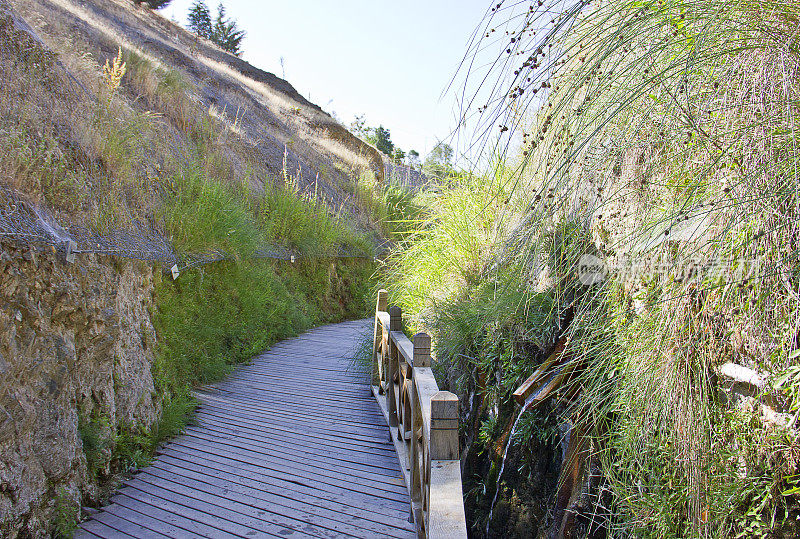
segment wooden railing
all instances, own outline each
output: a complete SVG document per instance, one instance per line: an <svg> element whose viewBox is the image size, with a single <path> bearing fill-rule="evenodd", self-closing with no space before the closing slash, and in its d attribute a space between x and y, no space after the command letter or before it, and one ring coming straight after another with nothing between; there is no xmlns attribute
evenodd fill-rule
<svg viewBox="0 0 800 539"><path fill-rule="evenodd" d="M402 314L399 307L394 306L387 309L388 292L382 289L378 294L375 321L373 355L373 392L386 418L411 498L411 511L419 537L442 538L467 537L460 468L458 428L458 398L452 393L439 390L431 369L431 340L429 335L420 332L410 341L402 331Z"/></svg>

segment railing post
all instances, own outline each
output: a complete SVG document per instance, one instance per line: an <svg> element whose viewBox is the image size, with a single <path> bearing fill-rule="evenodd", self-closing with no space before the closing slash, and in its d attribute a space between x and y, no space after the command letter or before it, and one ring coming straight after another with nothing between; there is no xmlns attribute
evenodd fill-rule
<svg viewBox="0 0 800 539"><path fill-rule="evenodd" d="M460 468L458 430L458 397L452 393L439 391L431 398L431 418L429 448L430 459L429 463L428 508L425 530L428 537L432 539L466 538L467 536Z"/></svg>
<svg viewBox="0 0 800 539"><path fill-rule="evenodd" d="M389 419L389 425L392 430L398 426L398 393L396 390L398 382L394 379L399 378L398 367L399 369L399 353L396 345L390 337L389 344L390 353L389 368L387 374L387 404ZM397 331L402 331L402 312L399 306L392 306L389 308L390 322L390 332Z"/></svg>
<svg viewBox="0 0 800 539"><path fill-rule="evenodd" d="M413 336L413 363L414 367L431 367L431 338L427 333L421 332Z"/></svg>
<svg viewBox="0 0 800 539"><path fill-rule="evenodd" d="M459 460L458 420L458 408L459 402L457 396L450 392L440 391L433 396L431 400L430 452L430 460Z"/></svg>
<svg viewBox="0 0 800 539"><path fill-rule="evenodd" d="M381 385L379 372L379 361L381 360L379 350L381 344L383 331L381 322L378 316L378 312L385 312L387 308L388 298L388 291L384 289L378 290L375 316L374 339L372 357L372 383L381 390Z"/></svg>
<svg viewBox="0 0 800 539"><path fill-rule="evenodd" d="M389 308L390 322L390 331L402 331L402 312L400 307L394 305Z"/></svg>

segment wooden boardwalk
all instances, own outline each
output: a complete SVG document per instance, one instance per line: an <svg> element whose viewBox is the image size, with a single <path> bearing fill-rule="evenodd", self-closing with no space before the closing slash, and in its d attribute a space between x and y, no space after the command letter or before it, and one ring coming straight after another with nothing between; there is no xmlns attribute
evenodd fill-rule
<svg viewBox="0 0 800 539"><path fill-rule="evenodd" d="M352 359L355 346L372 332L372 321L357 321L321 327L277 345L199 396L201 403L195 424L161 450L156 460L124 485L101 512L82 524L75 537L174 537L416 537L414 524L409 522L410 499L384 417L370 391L369 366L355 366Z"/></svg>

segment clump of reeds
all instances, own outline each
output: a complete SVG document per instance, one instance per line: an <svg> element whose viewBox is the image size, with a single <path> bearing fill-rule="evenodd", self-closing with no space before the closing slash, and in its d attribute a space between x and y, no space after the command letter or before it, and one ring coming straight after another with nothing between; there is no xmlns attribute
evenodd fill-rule
<svg viewBox="0 0 800 539"><path fill-rule="evenodd" d="M506 194L487 202L474 192L462 194L483 210L494 207L487 224L470 205L471 217L442 216L415 249L436 251L442 279L426 279L418 286L412 274L437 275L414 261L435 257L416 253L414 246L397 256L416 297L434 298L433 311L472 285L462 272L489 283L512 267L532 310L541 291L551 294L552 321L571 309L570 336L575 357L585 366L572 385L564 418L588 430L614 504L597 513L617 532L662 536L782 533L799 506L793 486L798 448L792 431L759 419L759 399L751 401L750 427L742 427L743 409L723 400L716 368L729 361L761 371L773 379L797 362L800 279L797 269L800 209L797 116L800 39L797 3L695 2L661 0L649 2L499 2L489 13L471 51L496 43L501 51L487 72L469 74L491 80L475 115L488 154L504 156ZM463 247L455 257L429 240L463 222L455 241L480 238L479 248ZM604 281L588 286L580 278L582 256L594 255L612 268ZM486 333L498 319L491 313L482 313L463 334ZM773 396L784 411L797 410L786 381Z"/></svg>

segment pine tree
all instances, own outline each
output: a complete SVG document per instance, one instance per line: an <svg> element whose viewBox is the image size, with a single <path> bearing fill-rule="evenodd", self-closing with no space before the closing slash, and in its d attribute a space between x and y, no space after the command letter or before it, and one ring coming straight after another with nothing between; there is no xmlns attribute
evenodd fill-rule
<svg viewBox="0 0 800 539"><path fill-rule="evenodd" d="M210 39L223 49L237 56L241 56L241 43L246 34L245 31L238 29L237 22L233 19L226 18L226 11L224 6L221 2L218 7L217 17L212 29Z"/></svg>
<svg viewBox="0 0 800 539"><path fill-rule="evenodd" d="M196 0L194 4L190 7L188 17L188 23L189 29L199 36L208 39L212 39L212 32L213 28L209 9L204 0Z"/></svg>
<svg viewBox="0 0 800 539"><path fill-rule="evenodd" d="M413 149L408 152L408 163L409 167L415 170L421 170L422 167L420 159L420 153Z"/></svg>

